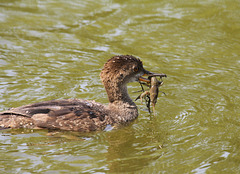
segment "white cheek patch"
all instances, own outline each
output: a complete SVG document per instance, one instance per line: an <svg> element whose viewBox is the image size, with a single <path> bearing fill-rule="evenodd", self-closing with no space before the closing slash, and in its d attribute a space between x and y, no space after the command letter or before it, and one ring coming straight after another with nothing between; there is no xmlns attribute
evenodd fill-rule
<svg viewBox="0 0 240 174"><path fill-rule="evenodd" d="M139 72L141 73L139 73L134 76L130 78L129 78L127 83L133 82L137 82L139 78L140 77L145 73Z"/></svg>

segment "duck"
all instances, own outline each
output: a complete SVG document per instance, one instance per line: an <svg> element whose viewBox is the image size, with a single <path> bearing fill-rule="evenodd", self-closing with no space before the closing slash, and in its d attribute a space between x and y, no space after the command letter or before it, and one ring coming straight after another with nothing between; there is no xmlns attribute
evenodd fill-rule
<svg viewBox="0 0 240 174"><path fill-rule="evenodd" d="M14 129L20 128L35 129L63 130L67 131L88 132L100 130L104 130L109 125L123 125L131 122L138 117L138 109L136 105L130 97L127 90L127 84L131 82L141 82L139 81L150 82L147 78L141 76L155 76L166 77L166 74L160 74L151 72L144 69L142 61L138 58L131 55L117 55L109 59L104 65L103 69L101 70L100 77L107 93L109 104L105 105L97 102L83 99L58 99L30 104L14 108L1 112L0 113L0 129L8 129L6 128Z"/></svg>

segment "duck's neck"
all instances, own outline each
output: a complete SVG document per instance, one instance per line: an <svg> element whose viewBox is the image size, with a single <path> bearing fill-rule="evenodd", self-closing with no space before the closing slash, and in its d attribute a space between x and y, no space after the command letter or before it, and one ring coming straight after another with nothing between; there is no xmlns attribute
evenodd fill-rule
<svg viewBox="0 0 240 174"><path fill-rule="evenodd" d="M128 94L127 87L127 85L125 84L112 83L114 82L110 83L104 84L108 95L109 101L110 102L108 107L109 107L111 114L112 118L119 122L127 122L136 119L138 115L137 107Z"/></svg>

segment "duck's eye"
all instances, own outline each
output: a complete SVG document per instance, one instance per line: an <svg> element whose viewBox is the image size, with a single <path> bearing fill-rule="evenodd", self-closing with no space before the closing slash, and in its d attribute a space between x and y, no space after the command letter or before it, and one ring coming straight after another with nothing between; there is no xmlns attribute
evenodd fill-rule
<svg viewBox="0 0 240 174"><path fill-rule="evenodd" d="M134 72L136 72L140 69L138 67L134 67Z"/></svg>

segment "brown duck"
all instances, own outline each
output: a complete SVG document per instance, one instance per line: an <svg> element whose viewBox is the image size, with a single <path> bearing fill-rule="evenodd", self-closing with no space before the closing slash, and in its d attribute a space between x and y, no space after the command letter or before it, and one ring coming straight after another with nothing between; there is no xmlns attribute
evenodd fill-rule
<svg viewBox="0 0 240 174"><path fill-rule="evenodd" d="M137 118L138 114L137 106L136 105L129 96L127 90L127 83L137 81L146 81L146 79L142 78L143 75L152 76L157 76L166 77L166 74L158 74L152 73L144 69L141 60L130 55L122 55L118 56L114 56L106 62L100 74L101 79L106 89L109 101L109 105L105 105L92 101L80 99L67 99L46 101L14 108L0 113L0 128L41 128L54 129L78 131L86 132L100 130L104 129L108 125L123 124L132 121Z"/></svg>

